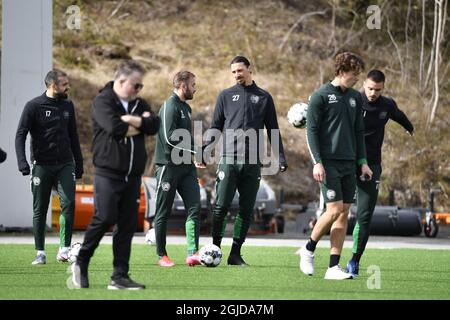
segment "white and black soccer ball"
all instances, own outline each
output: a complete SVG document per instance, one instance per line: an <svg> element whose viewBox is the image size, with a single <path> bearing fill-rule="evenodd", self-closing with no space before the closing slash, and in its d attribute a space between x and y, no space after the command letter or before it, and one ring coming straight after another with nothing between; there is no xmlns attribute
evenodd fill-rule
<svg viewBox="0 0 450 320"><path fill-rule="evenodd" d="M156 239L155 230L154 228L150 228L145 235L145 242L149 245L156 245Z"/></svg>
<svg viewBox="0 0 450 320"><path fill-rule="evenodd" d="M303 102L299 102L292 105L287 114L288 122L297 128L305 128L307 123L307 114L308 104L307 104Z"/></svg>
<svg viewBox="0 0 450 320"><path fill-rule="evenodd" d="M68 259L70 263L72 263L76 262L76 260L82 245L80 242L75 242L77 243L73 243L69 249L68 255Z"/></svg>
<svg viewBox="0 0 450 320"><path fill-rule="evenodd" d="M207 244L200 249L199 254L201 264L206 266L209 267L216 267L220 264L222 257L222 253L221 249L217 246L213 244Z"/></svg>

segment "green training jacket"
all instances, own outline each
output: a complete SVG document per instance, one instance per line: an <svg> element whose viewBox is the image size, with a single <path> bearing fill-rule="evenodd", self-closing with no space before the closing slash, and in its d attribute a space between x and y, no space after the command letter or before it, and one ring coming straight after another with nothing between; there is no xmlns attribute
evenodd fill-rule
<svg viewBox="0 0 450 320"><path fill-rule="evenodd" d="M192 159L191 155L195 154L194 139L193 141L191 116L192 110L190 106L179 98L174 92L170 98L165 101L159 112L159 116L161 120L161 124L157 136L155 154L155 163L161 165L172 163L174 163L174 158L172 158L172 152L175 147L175 153L178 159L185 157L190 160L185 164L190 164Z"/></svg>
<svg viewBox="0 0 450 320"><path fill-rule="evenodd" d="M362 99L359 92L350 88L344 91L339 87L335 87L331 82L323 85L311 95L307 113L307 141L310 154L314 164L323 162L321 160L355 160L359 165L367 163L364 139L364 126L362 110Z"/></svg>

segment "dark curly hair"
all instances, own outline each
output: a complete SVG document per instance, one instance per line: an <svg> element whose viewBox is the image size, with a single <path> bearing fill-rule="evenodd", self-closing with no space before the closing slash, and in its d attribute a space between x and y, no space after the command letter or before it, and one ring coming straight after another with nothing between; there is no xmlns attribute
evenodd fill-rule
<svg viewBox="0 0 450 320"><path fill-rule="evenodd" d="M344 72L354 71L358 73L364 70L365 65L362 59L357 55L353 53L349 52L343 52L338 54L337 54L335 58L335 76L339 75L341 71Z"/></svg>

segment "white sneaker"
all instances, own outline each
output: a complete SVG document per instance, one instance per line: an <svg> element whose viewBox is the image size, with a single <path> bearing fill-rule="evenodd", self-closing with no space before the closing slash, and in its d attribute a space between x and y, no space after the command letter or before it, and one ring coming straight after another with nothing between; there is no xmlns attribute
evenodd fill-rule
<svg viewBox="0 0 450 320"><path fill-rule="evenodd" d="M350 274L344 271L340 266L341 265L336 265L332 267L327 269L324 279L331 280L336 280L353 279L353 276Z"/></svg>
<svg viewBox="0 0 450 320"><path fill-rule="evenodd" d="M306 246L304 246L299 250L300 260L300 269L304 274L312 276L314 273L314 252L312 252L306 249Z"/></svg>
<svg viewBox="0 0 450 320"><path fill-rule="evenodd" d="M46 255L42 253L40 254L38 254L35 259L32 263L32 265L46 264Z"/></svg>
<svg viewBox="0 0 450 320"><path fill-rule="evenodd" d="M65 262L69 261L69 259L68 255L69 251L68 248L59 248L58 255L57 253L56 260L60 262Z"/></svg>

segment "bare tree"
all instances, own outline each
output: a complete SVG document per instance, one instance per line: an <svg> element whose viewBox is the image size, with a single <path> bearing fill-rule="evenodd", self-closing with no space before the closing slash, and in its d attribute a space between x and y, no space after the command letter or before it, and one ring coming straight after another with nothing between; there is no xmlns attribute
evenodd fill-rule
<svg viewBox="0 0 450 320"><path fill-rule="evenodd" d="M430 56L430 60L428 65L428 69L424 85L423 84L423 89L427 89L428 83L431 77L434 63L436 43L437 39L437 35L438 11L438 4L439 0L435 0L434 13L433 34L432 46Z"/></svg>
<svg viewBox="0 0 450 320"><path fill-rule="evenodd" d="M285 35L281 43L278 48L278 55L280 55L290 36L295 29L304 21L310 17L316 15L325 15L327 10L321 10L323 11L319 11L309 12L300 16L299 18L292 26Z"/></svg>
<svg viewBox="0 0 450 320"><path fill-rule="evenodd" d="M408 0L408 5L406 18L405 23L405 62L407 63L409 59L409 45L410 47L409 38L409 33L408 35L409 29L409 25L411 10L411 0ZM405 75L406 81L409 77L408 70L406 67L405 71Z"/></svg>
<svg viewBox="0 0 450 320"><path fill-rule="evenodd" d="M426 23L425 16L425 4L426 0L422 0L422 22L421 39L419 67L419 88L422 89L423 87L423 81L424 61L424 51L425 31L425 27Z"/></svg>
<svg viewBox="0 0 450 320"><path fill-rule="evenodd" d="M336 27L336 22L335 24L336 18L336 11L338 4L336 0L329 1L329 2L332 8L331 25L331 31L330 36L327 42L327 47L329 47L332 43L334 50L333 48L333 52L336 52L337 48L336 33L335 35Z"/></svg>
<svg viewBox="0 0 450 320"><path fill-rule="evenodd" d="M437 13L437 28L436 45L434 61L434 98L433 102L430 116L429 121L429 125L434 121L439 100L439 68L441 63L440 58L440 45L443 39L446 16L447 15L443 8L447 8L447 0L435 0L435 4L436 4L438 8Z"/></svg>
<svg viewBox="0 0 450 320"><path fill-rule="evenodd" d="M405 73L404 69L405 71L402 55L400 49L391 32L390 27L390 20L388 15L387 20L387 32L390 38L390 39L396 50L398 58L400 64L401 74L401 84L403 88L404 83Z"/></svg>
<svg viewBox="0 0 450 320"><path fill-rule="evenodd" d="M441 40L442 42L444 35L445 25L447 20L448 0L444 0L444 5L443 16L442 27Z"/></svg>
<svg viewBox="0 0 450 320"><path fill-rule="evenodd" d="M98 28L98 29L102 30L109 21L118 13L122 6L128 2L128 0L121 0L117 5L115 8L108 17L104 20L102 22Z"/></svg>

